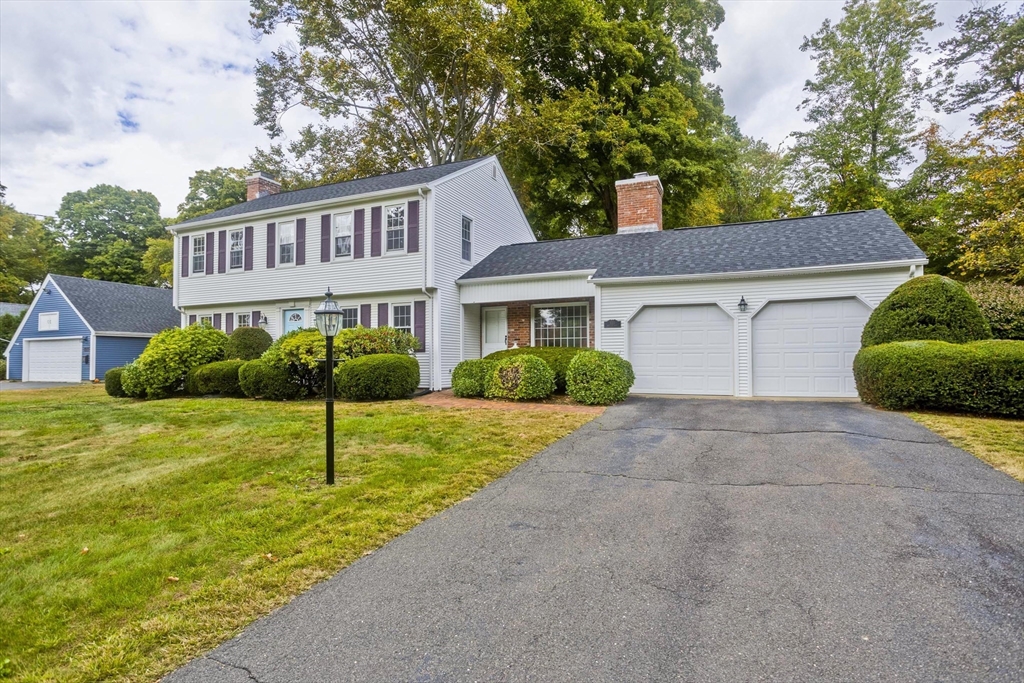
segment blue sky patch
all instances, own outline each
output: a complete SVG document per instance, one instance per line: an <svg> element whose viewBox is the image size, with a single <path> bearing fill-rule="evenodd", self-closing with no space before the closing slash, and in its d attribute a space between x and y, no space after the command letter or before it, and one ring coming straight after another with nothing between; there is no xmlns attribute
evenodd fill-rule
<svg viewBox="0 0 1024 683"><path fill-rule="evenodd" d="M136 132L139 128L139 123L132 118L130 113L120 110L117 113L118 119L121 125L122 131L127 132Z"/></svg>
<svg viewBox="0 0 1024 683"><path fill-rule="evenodd" d="M98 167L103 165L107 163L108 159L106 158L102 158L92 161L83 161L78 165L82 168L89 169Z"/></svg>

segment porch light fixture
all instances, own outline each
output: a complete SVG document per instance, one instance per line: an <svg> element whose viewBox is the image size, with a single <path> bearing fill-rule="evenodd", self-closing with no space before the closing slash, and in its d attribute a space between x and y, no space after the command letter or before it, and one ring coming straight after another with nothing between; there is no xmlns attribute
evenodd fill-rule
<svg viewBox="0 0 1024 683"><path fill-rule="evenodd" d="M314 312L316 327L326 339L326 385L325 390L326 426L326 482L329 486L334 484L334 415L333 411L334 395L334 387L333 374L334 366L333 339L340 329L342 318L342 311L332 299L333 295L329 288L325 294L326 298Z"/></svg>
<svg viewBox="0 0 1024 683"><path fill-rule="evenodd" d="M261 315L258 321L258 325L260 328L265 330L268 324L268 320L265 315Z"/></svg>
<svg viewBox="0 0 1024 683"><path fill-rule="evenodd" d="M743 296L741 296L741 298L738 304L738 307L741 312L745 312L747 310L748 306L748 305Z"/></svg>

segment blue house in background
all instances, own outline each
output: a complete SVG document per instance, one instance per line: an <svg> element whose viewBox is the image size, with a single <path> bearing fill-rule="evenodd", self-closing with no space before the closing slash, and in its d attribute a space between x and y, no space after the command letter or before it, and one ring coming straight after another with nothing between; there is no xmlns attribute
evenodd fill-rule
<svg viewBox="0 0 1024 683"><path fill-rule="evenodd" d="M131 362L142 352L151 337L165 328L180 326L181 316L173 306L171 290L50 274L44 281L4 354L7 359L7 378L12 380L58 382L78 382L102 378L107 370Z"/></svg>

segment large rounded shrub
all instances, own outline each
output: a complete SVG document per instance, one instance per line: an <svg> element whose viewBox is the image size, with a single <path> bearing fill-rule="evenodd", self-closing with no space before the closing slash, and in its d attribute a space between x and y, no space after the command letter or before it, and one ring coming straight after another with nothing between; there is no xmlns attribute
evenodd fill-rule
<svg viewBox="0 0 1024 683"><path fill-rule="evenodd" d="M555 390L555 373L546 362L534 355L524 354L497 360L487 379L485 394L488 398L499 398L515 400L533 400L545 398Z"/></svg>
<svg viewBox="0 0 1024 683"><path fill-rule="evenodd" d="M253 360L260 357L273 343L271 335L263 329L256 327L241 327L234 330L228 338L225 348L225 359Z"/></svg>
<svg viewBox="0 0 1024 683"><path fill-rule="evenodd" d="M249 398L265 398L271 400L292 400L299 397L300 389L296 383L292 382L287 369L270 365L259 359L243 363L238 372L240 390Z"/></svg>
<svg viewBox="0 0 1024 683"><path fill-rule="evenodd" d="M391 400L404 398L416 390L420 380L420 365L414 357L402 354L371 354L345 361L335 371L336 387L338 394L350 400Z"/></svg>
<svg viewBox="0 0 1024 683"><path fill-rule="evenodd" d="M487 358L462 361L454 369L452 375L452 393L458 397L469 398L483 396L485 392L487 379L494 367L497 361Z"/></svg>
<svg viewBox="0 0 1024 683"><path fill-rule="evenodd" d="M124 367L116 367L107 371L104 376L104 385L106 393L112 397L123 397L127 396L122 385L122 375L124 371Z"/></svg>
<svg viewBox="0 0 1024 683"><path fill-rule="evenodd" d="M122 374L122 387L130 397L161 398L184 389L185 376L192 368L222 359L227 338L224 333L209 326L196 324L183 328L172 328L162 331L152 338L142 353L134 362L127 366Z"/></svg>
<svg viewBox="0 0 1024 683"><path fill-rule="evenodd" d="M855 359L853 369L859 393L863 401L894 410L917 408L1024 417L1024 341L990 340L963 344L932 341L895 342L861 349Z"/></svg>
<svg viewBox="0 0 1024 683"><path fill-rule="evenodd" d="M539 358L549 365L555 374L556 392L566 392L566 374L570 363L577 354L588 350L587 348L571 347L521 347L514 349L506 349L489 354L486 358L490 360L497 360L524 355L531 355Z"/></svg>
<svg viewBox="0 0 1024 683"><path fill-rule="evenodd" d="M570 397L579 402L589 405L607 405L625 400L635 380L632 364L614 353L593 350L577 354L570 363L566 376L567 392Z"/></svg>
<svg viewBox="0 0 1024 683"><path fill-rule="evenodd" d="M1013 285L1006 282L978 280L966 284L966 288L977 304L981 312L990 325L993 336L997 339L1024 340L1024 287Z"/></svg>
<svg viewBox="0 0 1024 683"><path fill-rule="evenodd" d="M307 328L292 331L278 338L259 359L264 363L287 372L290 379L297 387L297 396L301 398L322 395L324 389L325 373L326 341L316 328Z"/></svg>
<svg viewBox="0 0 1024 683"><path fill-rule="evenodd" d="M202 396L218 394L229 396L243 396L239 381L239 370L246 361L232 359L207 364L191 369L186 378L186 393L195 396Z"/></svg>
<svg viewBox="0 0 1024 683"><path fill-rule="evenodd" d="M936 340L959 344L991 338L992 334L988 324L975 302L964 287L951 279L936 275L927 275L912 279L896 288L872 313L862 333L862 346L867 347L895 341L924 340Z"/></svg>

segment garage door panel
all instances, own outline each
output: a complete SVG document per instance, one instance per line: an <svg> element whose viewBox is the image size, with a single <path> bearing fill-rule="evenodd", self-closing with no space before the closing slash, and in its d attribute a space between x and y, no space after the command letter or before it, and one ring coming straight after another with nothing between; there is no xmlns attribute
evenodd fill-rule
<svg viewBox="0 0 1024 683"><path fill-rule="evenodd" d="M837 352L815 352L813 355L813 366L815 370L840 370L844 367L841 361L841 354Z"/></svg>
<svg viewBox="0 0 1024 683"><path fill-rule="evenodd" d="M62 382L75 383L82 381L82 339L28 340L24 342L26 347L23 369L23 380L28 381Z"/></svg>
<svg viewBox="0 0 1024 683"><path fill-rule="evenodd" d="M632 390L637 393L718 394L733 395L733 319L713 304L693 306L646 307L629 323L630 357L636 376L636 382Z"/></svg>

